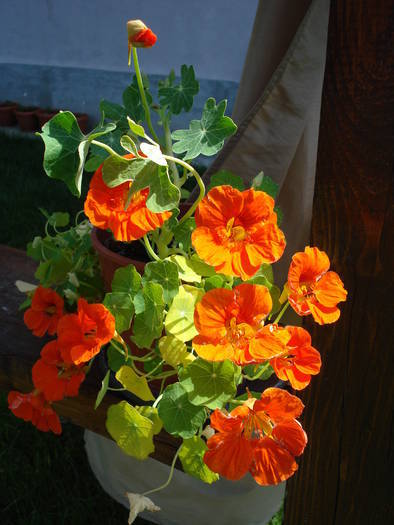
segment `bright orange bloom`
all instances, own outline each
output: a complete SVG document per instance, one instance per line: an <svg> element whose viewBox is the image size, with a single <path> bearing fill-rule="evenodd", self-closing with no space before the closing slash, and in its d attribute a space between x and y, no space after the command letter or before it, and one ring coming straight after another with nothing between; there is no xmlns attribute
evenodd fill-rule
<svg viewBox="0 0 394 525"><path fill-rule="evenodd" d="M337 307L338 303L346 300L347 293L341 280L337 273L329 271L330 263L329 259L325 252L321 251L317 248L307 246L303 252L297 252L292 258L288 275L289 301L294 310L301 316L312 314L315 321L321 325L335 322L340 317L340 311Z"/></svg>
<svg viewBox="0 0 394 525"><path fill-rule="evenodd" d="M163 225L163 223L171 217L172 213L169 211L158 213L154 213L147 208L146 203L149 193L149 187L135 193L132 198L127 210L125 210L125 205L129 191L132 182L126 182L114 188L109 188L104 182L102 176L102 166L100 166L91 179L89 191L85 201L84 208L85 213L93 225L101 229L111 229L116 240L123 241L132 241L143 237L147 232L152 231ZM133 154L128 154L124 158L133 158Z"/></svg>
<svg viewBox="0 0 394 525"><path fill-rule="evenodd" d="M272 324L264 326L264 320L272 309L272 300L268 290L265 286L245 283L237 286L232 290L221 288L213 289L207 292L196 306L194 317L195 326L199 333L193 340L193 347L200 357L209 361L221 361L228 359L239 365L243 365L265 361L283 352L290 336L286 331Z"/></svg>
<svg viewBox="0 0 394 525"><path fill-rule="evenodd" d="M51 335L56 334L57 325L59 320L63 314L64 302L62 298L54 290L40 286L38 286L34 293L31 306L24 314L24 321L27 327L32 330L34 335L40 337L44 336L46 332Z"/></svg>
<svg viewBox="0 0 394 525"><path fill-rule="evenodd" d="M44 397L41 393L36 393L32 392L27 394L23 394L17 391L10 391L8 397L9 409L13 412L15 416L24 420L25 421L29 421L40 430L46 432L50 430L56 434L61 434L62 429L58 415L56 413L46 401Z"/></svg>
<svg viewBox="0 0 394 525"><path fill-rule="evenodd" d="M192 243L201 259L213 266L217 272L240 277L244 280L251 278L258 270L263 263L272 263L278 260L283 253L286 244L284 235L277 225L277 217L274 211L274 200L264 192L251 189L242 192L230 186L225 185L213 188L200 203L195 214L195 218L197 227L192 235Z"/></svg>
<svg viewBox="0 0 394 525"><path fill-rule="evenodd" d="M157 36L140 20L131 20L127 22L127 27L129 47L131 46L138 47L151 47L155 44L157 40Z"/></svg>
<svg viewBox="0 0 394 525"><path fill-rule="evenodd" d="M289 381L293 388L297 390L302 390L310 383L311 375L315 375L319 373L321 365L320 353L316 349L311 346L311 336L306 330L300 327L290 326L286 326L286 331L290 333L291 337L287 344L283 355L271 359L270 363L274 370L278 378L284 381Z"/></svg>
<svg viewBox="0 0 394 525"><path fill-rule="evenodd" d="M80 384L85 380L85 374L80 366L71 365L63 362L57 339L46 344L41 351L41 357L34 365L32 371L32 377L35 388L42 392L47 401L57 401L67 397L73 397L78 395Z"/></svg>
<svg viewBox="0 0 394 525"><path fill-rule="evenodd" d="M307 437L300 423L295 419L301 414L304 407L303 403L296 397L283 390L276 388L268 388L263 393L260 400L248 399L243 405L236 408L229 414L224 413L217 409L211 414L210 425L219 432L207 440L208 449L204 456L204 461L211 470L231 480L237 480L241 478L249 471L259 485L273 485L284 481L294 474L298 467L294 457L302 454L307 442Z"/></svg>
<svg viewBox="0 0 394 525"><path fill-rule="evenodd" d="M80 298L78 301L78 313L63 316L58 325L58 343L64 363L78 365L87 362L99 352L102 346L110 341L114 335L115 331L115 320L113 316L103 304L88 304L85 299Z"/></svg>

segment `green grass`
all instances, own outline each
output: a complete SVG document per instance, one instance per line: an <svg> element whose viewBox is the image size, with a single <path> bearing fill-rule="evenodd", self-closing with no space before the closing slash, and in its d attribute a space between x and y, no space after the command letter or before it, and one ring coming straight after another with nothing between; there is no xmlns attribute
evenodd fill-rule
<svg viewBox="0 0 394 525"><path fill-rule="evenodd" d="M9 412L5 393L0 392L0 525L127 525L128 511L107 495L101 488L90 469L84 449L83 430L70 424L64 423L62 436L39 432L31 425L16 418ZM50 212L67 211L73 214L83 208L83 201L71 196L63 182L48 179L42 169L43 146L41 141L0 135L0 243L22 248L37 235L42 235L45 221L37 207L44 207ZM280 525L282 521L282 510L273 519L269 525ZM139 519L135 523L140 525L147 524L145 520Z"/></svg>

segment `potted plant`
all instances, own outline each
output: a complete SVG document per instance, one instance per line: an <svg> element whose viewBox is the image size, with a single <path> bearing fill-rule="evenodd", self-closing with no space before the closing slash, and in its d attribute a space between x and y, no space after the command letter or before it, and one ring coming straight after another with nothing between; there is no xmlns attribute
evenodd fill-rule
<svg viewBox="0 0 394 525"><path fill-rule="evenodd" d="M40 129L41 129L43 125L51 119L57 114L59 113L59 110L51 108L47 107L49 108L38 108L36 111Z"/></svg>
<svg viewBox="0 0 394 525"><path fill-rule="evenodd" d="M278 221L279 211L275 206L276 184L260 172L247 189L239 175L222 171L212 176L208 190L191 162L200 155L215 155L237 127L225 113L226 101L206 100L201 119L191 121L189 128L171 132L171 115L190 110L199 88L192 66L182 66L178 81L173 71L158 87L159 102L153 100L148 81L140 72L137 47L152 47L157 37L139 19L128 23L129 64L132 56L135 72L132 83L123 93L123 105L101 101L101 123L87 135L82 133L74 115L67 111L56 114L41 130L45 145L44 168L49 177L63 180L74 195L80 196L83 170L94 172L84 206L85 219L68 229L68 213L47 214L46 236L34 238L27 251L39 264L36 275L41 284L28 291L23 320L36 336L51 335L32 371L34 389L31 393L9 392L9 407L16 416L29 420L41 430L61 433L61 423L51 403L76 394L97 355L104 355L108 365L96 403L96 407L106 394L112 370L122 390L134 396L109 407L106 425L109 433L124 453L143 461L154 451L153 437L162 430L181 440L165 485L141 494L130 494L130 524L141 510L159 510L147 496L167 487L173 475L175 461L179 458L186 473L211 485L221 477L236 481L250 473L258 485L271 486L286 480L297 471L296 457L302 454L308 439L298 420L305 406L296 395L277 387L264 388L262 381L274 376L287 383L295 393L307 387L312 377L320 371L321 359L306 329L279 323L289 306L301 316L311 315L319 325L335 322L340 314L337 304L346 299L346 291L338 275L330 269L329 256L314 246L293 255L285 285L280 289L274 283L271 265L282 256L286 242ZM180 207L181 196L186 196L185 183L194 179L199 196L187 206ZM151 110L157 111L162 132L160 138L152 122ZM93 224L96 229L91 236L98 255L93 252L89 234Z"/></svg>
<svg viewBox="0 0 394 525"><path fill-rule="evenodd" d="M38 108L31 106L18 106L15 111L15 115L20 129L27 132L33 132L38 130L38 121L36 113Z"/></svg>
<svg viewBox="0 0 394 525"><path fill-rule="evenodd" d="M12 126L16 124L15 111L17 107L17 103L10 101L5 101L0 103L0 126Z"/></svg>

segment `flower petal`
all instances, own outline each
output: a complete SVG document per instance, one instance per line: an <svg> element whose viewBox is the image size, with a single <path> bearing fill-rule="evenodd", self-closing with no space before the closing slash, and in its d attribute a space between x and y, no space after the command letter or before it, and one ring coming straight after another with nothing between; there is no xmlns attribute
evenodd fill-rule
<svg viewBox="0 0 394 525"><path fill-rule="evenodd" d="M300 423L294 420L279 423L273 430L272 435L278 443L289 451L294 456L298 456L302 454L308 441L307 436Z"/></svg>
<svg viewBox="0 0 394 525"><path fill-rule="evenodd" d="M250 442L238 433L217 433L207 441L208 450L205 452L204 459L205 464L213 471L230 480L237 480L243 477L248 471L253 458L253 450Z"/></svg>
<svg viewBox="0 0 394 525"><path fill-rule="evenodd" d="M265 486L277 484L286 480L296 472L298 466L291 454L272 439L268 437L265 437L259 441L254 450L253 459L254 459L252 467L250 471L258 484Z"/></svg>
<svg viewBox="0 0 394 525"><path fill-rule="evenodd" d="M254 411L258 412L261 410L268 414L271 419L276 423L286 420L297 418L302 412L304 408L304 405L300 399L284 390L277 388L267 388L262 394L261 399L256 401L254 405Z"/></svg>

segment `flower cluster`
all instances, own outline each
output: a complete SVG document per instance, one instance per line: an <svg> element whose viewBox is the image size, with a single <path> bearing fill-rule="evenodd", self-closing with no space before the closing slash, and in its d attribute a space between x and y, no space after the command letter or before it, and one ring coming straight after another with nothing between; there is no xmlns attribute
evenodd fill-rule
<svg viewBox="0 0 394 525"><path fill-rule="evenodd" d="M42 138L46 144L59 143L58 153L67 148L70 163L57 162L52 147L45 150L44 167L49 177L64 180L74 195L80 195L83 170L93 172L83 210L93 226L111 234L110 245L101 248L100 262L104 265L104 253L113 245L145 246L148 262L140 273L132 263L115 269L112 262L102 270L112 283L102 294L90 271L91 254L71 267L55 268L49 286L44 279L28 301L29 307L23 317L35 336L56 335L56 339L46 343L32 371L34 390L29 393L9 392L9 405L14 414L45 431L61 432L60 421L51 403L76 396L94 358L104 347L108 369L95 403L97 407L106 393L111 372L126 391L133 395L134 402L123 400L109 407L105 428L125 453L143 460L154 451L154 435L163 430L183 441L174 458L169 481L178 455L187 474L211 484L221 476L236 481L249 472L259 485L273 485L288 479L297 469L296 457L302 454L308 439L298 419L305 405L281 386L300 392L321 369L321 358L305 328L280 322L289 306L302 317L310 315L320 325L336 322L341 314L338 305L348 295L338 274L331 270L329 258L322 250L309 246L293 255L286 283L280 288L275 285L271 265L282 257L287 242L279 226L282 214L274 202L278 187L270 178L259 173L246 189L240 176L225 170L212 176L207 194L204 183L190 161L200 155L215 155L237 127L225 114L226 101L206 100L200 121L192 120L189 128L170 132L171 117L190 110L199 88L192 66L182 65L179 82L173 72L159 84L156 102L139 68L137 48L154 46L157 36L139 19L127 24L129 56L133 55L135 76L123 96L124 106L102 100L103 121L77 145L75 115L63 111L42 128ZM141 509L159 510L146 496L157 489L141 495L130 493L130 524ZM184 184L194 178L198 194L194 203L180 203L181 196L189 196ZM162 140L152 124L151 110L159 112ZM49 239L51 251L62 250L67 233L61 240ZM54 214L47 219L57 233L63 214ZM64 259L69 261L84 248L78 241ZM79 280L76 272L82 265L84 270ZM45 253L46 244L43 240L38 248ZM267 388L262 387L262 380L271 380Z"/></svg>
<svg viewBox="0 0 394 525"><path fill-rule="evenodd" d="M25 394L15 391L11 391L8 396L9 408L18 417L31 422L39 429L43 431L51 431L57 434L61 433L61 426L58 416L51 406L52 402L61 400L67 397L74 397L78 395L80 385L84 381L86 373L86 365L114 335L115 329L115 322L111 313L101 304L89 304L83 299L78 300L78 311L74 314L64 314L64 301L54 290L38 286L33 294L31 307L24 314L25 323L32 330L34 335L41 337L47 332L51 335L57 334L57 339L51 341L44 345L41 351L40 356L32 368L32 378L34 389L31 393Z"/></svg>

